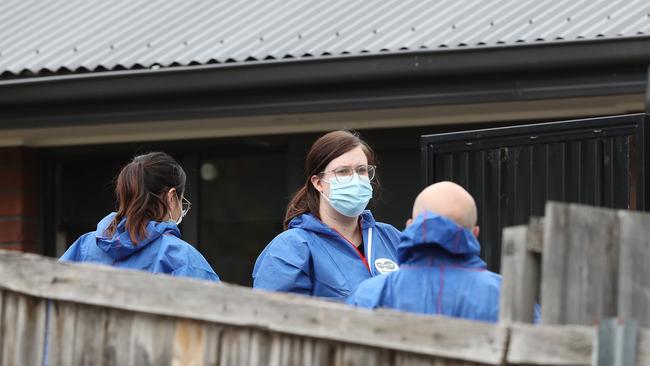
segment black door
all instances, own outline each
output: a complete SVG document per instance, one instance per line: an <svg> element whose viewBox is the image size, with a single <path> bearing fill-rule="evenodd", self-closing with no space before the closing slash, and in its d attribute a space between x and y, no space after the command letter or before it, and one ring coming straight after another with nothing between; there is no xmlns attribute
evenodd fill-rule
<svg viewBox="0 0 650 366"><path fill-rule="evenodd" d="M421 136L423 186L444 180L453 181L465 187L477 201L481 231L482 255L492 270L499 270L501 234L503 227L527 223L530 216L544 216L544 203L548 200L580 203L606 207L643 210L647 207L645 182L646 136L645 122L648 117L643 114L628 115L558 122Z"/></svg>

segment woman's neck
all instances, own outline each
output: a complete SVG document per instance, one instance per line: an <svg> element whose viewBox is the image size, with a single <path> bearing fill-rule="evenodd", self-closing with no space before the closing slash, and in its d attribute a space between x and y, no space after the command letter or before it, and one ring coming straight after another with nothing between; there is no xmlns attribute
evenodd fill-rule
<svg viewBox="0 0 650 366"><path fill-rule="evenodd" d="M358 223L360 218L356 217L348 217L339 213L330 207L324 207L322 202L319 211L321 221L334 229L355 245L358 246L362 243L362 238Z"/></svg>

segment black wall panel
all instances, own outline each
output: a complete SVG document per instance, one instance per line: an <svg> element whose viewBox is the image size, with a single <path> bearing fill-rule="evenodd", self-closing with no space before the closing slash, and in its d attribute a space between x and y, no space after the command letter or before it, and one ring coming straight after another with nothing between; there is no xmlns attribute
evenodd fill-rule
<svg viewBox="0 0 650 366"><path fill-rule="evenodd" d="M492 270L499 270L501 233L504 227L528 223L529 216L543 216L546 200L573 202L608 207L644 210L648 206L646 202L646 114L628 115L451 133L421 136L423 186L444 180L451 180L465 187L475 198L478 206L483 256Z"/></svg>

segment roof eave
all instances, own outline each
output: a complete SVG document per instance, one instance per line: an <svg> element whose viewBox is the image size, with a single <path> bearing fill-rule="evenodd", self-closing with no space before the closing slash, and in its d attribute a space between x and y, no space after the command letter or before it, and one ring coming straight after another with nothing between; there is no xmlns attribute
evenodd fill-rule
<svg viewBox="0 0 650 366"><path fill-rule="evenodd" d="M616 64L650 64L650 37L635 37L594 41L545 43L516 46L391 53L350 56L208 65L167 68L155 70L130 70L38 77L0 81L0 104L14 104L52 102L74 99L85 100L144 96L154 96L159 94L242 89L360 82L427 77L526 71L558 68L593 67Z"/></svg>

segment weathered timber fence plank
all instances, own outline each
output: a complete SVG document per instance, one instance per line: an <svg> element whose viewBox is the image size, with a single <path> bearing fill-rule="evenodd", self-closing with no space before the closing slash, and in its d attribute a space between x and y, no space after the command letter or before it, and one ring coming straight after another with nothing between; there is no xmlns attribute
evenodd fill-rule
<svg viewBox="0 0 650 366"><path fill-rule="evenodd" d="M4 359L3 353L4 345L4 335L5 331L4 329L5 325L4 320L4 309L5 293L6 292L1 289L0 290L0 363L2 363Z"/></svg>
<svg viewBox="0 0 650 366"><path fill-rule="evenodd" d="M24 350L24 358L18 364L30 365L32 364L37 365L43 362L45 335L45 330L47 309L46 300L31 297L22 296L19 300L19 312L17 322L18 349Z"/></svg>
<svg viewBox="0 0 650 366"><path fill-rule="evenodd" d="M311 353L311 358L306 358L307 361L311 360L311 364L317 366L327 366L332 364L332 359L335 352L335 348L334 343L326 341L318 340L311 340L309 347L310 351L307 351Z"/></svg>
<svg viewBox="0 0 650 366"><path fill-rule="evenodd" d="M528 227L523 226L507 227L503 229L502 240L501 270L502 280L500 298L499 317L499 321L507 323L516 322L519 314L517 314L518 296L516 285L522 275L518 271L517 261L518 259L517 251L523 244L525 249L525 240L527 235Z"/></svg>
<svg viewBox="0 0 650 366"><path fill-rule="evenodd" d="M616 211L573 204L561 204L549 201L546 206L541 293L542 321L547 324L573 324L594 325L599 319L616 316L616 299L618 282L615 275L618 271L618 219Z"/></svg>
<svg viewBox="0 0 650 366"><path fill-rule="evenodd" d="M210 346L206 342L206 327L204 323L191 320L181 319L176 322L176 326L173 344L172 366L200 366L204 364L205 352L205 348Z"/></svg>
<svg viewBox="0 0 650 366"><path fill-rule="evenodd" d="M37 320L31 326L15 325L21 312L24 322L32 311L43 319L49 302L49 330L50 344L48 361L50 365L210 365L219 366L242 365L308 365L348 366L368 364L390 366L404 365L451 366L502 365L530 365L589 365L593 351L595 328L583 326L535 326L517 323L506 325L485 324L454 319L419 316L383 310L372 312L306 298L260 292L242 288L101 267L64 265L29 255L0 252L0 355L4 365L39 363L37 357L16 363L16 334L40 334L38 323L44 325L44 320ZM650 365L650 331L644 329L639 332L638 365ZM412 342L416 342L421 352L414 352ZM42 338L30 337L38 344L43 344ZM4 263L15 263L11 269ZM8 354L13 358L4 362Z"/></svg>
<svg viewBox="0 0 650 366"><path fill-rule="evenodd" d="M205 323L206 331L205 329L206 335L204 359L204 365L214 366L218 365L219 356L221 351L220 345L220 341L221 335L223 331L223 326L210 323Z"/></svg>
<svg viewBox="0 0 650 366"><path fill-rule="evenodd" d="M432 356L454 358L490 364L498 364L503 353L506 339L506 328L498 326L444 318L402 314L390 311L370 311L362 309L352 309L342 304L325 302L305 297L255 291L237 286L159 276L133 271L125 271L103 266L64 264L33 255L0 251L0 288L39 297L135 311L143 313L172 316L206 321L229 325L259 328L282 333L424 354ZM142 324L141 333L134 323L133 341L143 345L144 329L156 324ZM161 352L172 349L170 344L160 348ZM408 329L408 332L395 332L394 329ZM174 328L161 330L173 334Z"/></svg>
<svg viewBox="0 0 650 366"><path fill-rule="evenodd" d="M280 346L276 349L279 349L280 356L279 359L279 365L295 366L299 365L294 358L292 353L296 352L292 346L292 336L283 335L279 338Z"/></svg>
<svg viewBox="0 0 650 366"><path fill-rule="evenodd" d="M3 302L1 323L2 341L0 345L2 348L0 364L5 365L38 365L43 363L46 308L46 302L45 300L10 292L4 292L2 298Z"/></svg>
<svg viewBox="0 0 650 366"><path fill-rule="evenodd" d="M49 301L48 344L48 364L52 366L74 365L77 363L75 359L75 351L74 353L76 338L77 304L68 302L57 302ZM129 349L119 350L128 354ZM114 339L108 339L109 344Z"/></svg>
<svg viewBox="0 0 650 366"><path fill-rule="evenodd" d="M620 225L620 253L618 287L618 316L627 319L635 319L641 327L650 327L650 215L626 211L620 211L619 215Z"/></svg>
<svg viewBox="0 0 650 366"><path fill-rule="evenodd" d="M267 332L256 331L251 334L250 345L250 365L255 366L266 364L270 350L270 338Z"/></svg>
<svg viewBox="0 0 650 366"><path fill-rule="evenodd" d="M1 322L2 326L0 330L2 330L2 343L0 346L2 348L0 364L7 365L15 363L15 359L19 351L16 346L16 340L17 336L15 320L17 313L17 306L18 296L8 291L4 291L3 302L3 310Z"/></svg>
<svg viewBox="0 0 650 366"><path fill-rule="evenodd" d="M134 350L132 353L131 365L141 365L145 366L154 365L171 365L172 357L173 343L175 328L175 322L172 318L143 314L138 314L133 320L131 328L131 340L134 344Z"/></svg>
<svg viewBox="0 0 650 366"><path fill-rule="evenodd" d="M103 363L104 349L106 341L106 336L105 331L108 322L107 315L108 309L94 306L78 306L76 309L76 328L74 332L74 339L63 339L74 344L74 358L76 364L85 365L99 365Z"/></svg>
<svg viewBox="0 0 650 366"><path fill-rule="evenodd" d="M578 326L536 326L525 324L512 324L507 361L509 365L526 365L530 364L545 365L591 365L593 339L596 331L594 327Z"/></svg>
<svg viewBox="0 0 650 366"><path fill-rule="evenodd" d="M106 345L105 345L103 358L106 366L112 366L127 365L131 364L130 354L132 354L134 345L131 338L131 329L135 315L134 312L108 309L108 325L105 332Z"/></svg>
<svg viewBox="0 0 650 366"><path fill-rule="evenodd" d="M531 217L529 223L528 228L529 226L527 245L529 251L540 254L543 252L544 240L543 241L544 221L544 217Z"/></svg>
<svg viewBox="0 0 650 366"><path fill-rule="evenodd" d="M637 358L637 366L650 366L650 329L639 329L637 351L638 349Z"/></svg>
<svg viewBox="0 0 650 366"><path fill-rule="evenodd" d="M540 276L541 258L539 254L532 252L529 248L530 237L540 237L541 233L532 233L536 230L542 230L541 226L517 226L505 228L503 232L501 271L503 278L501 289L499 321L506 323L519 322L532 323L534 319L534 310L538 295Z"/></svg>

